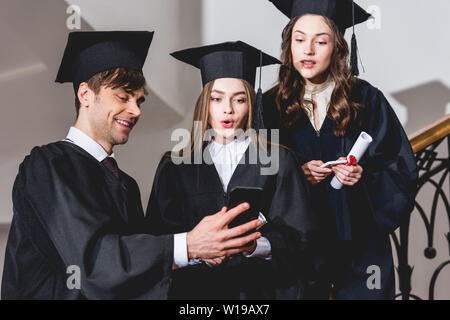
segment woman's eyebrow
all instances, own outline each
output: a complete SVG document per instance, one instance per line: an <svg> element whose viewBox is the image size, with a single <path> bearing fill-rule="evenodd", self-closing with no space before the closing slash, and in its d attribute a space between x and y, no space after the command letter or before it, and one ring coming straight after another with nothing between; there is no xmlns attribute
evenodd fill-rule
<svg viewBox="0 0 450 320"><path fill-rule="evenodd" d="M244 91L241 91L237 92L231 93L231 96L241 95L242 94L246 94L246 92ZM211 93L216 93L226 95L226 93L222 91L215 89L211 91L213 92Z"/></svg>
<svg viewBox="0 0 450 320"><path fill-rule="evenodd" d="M332 36L330 34L325 32L320 32L322 33L318 33L313 36L319 36L326 35L330 37ZM306 35L306 33L300 30L296 30L293 32L296 32L300 33L304 35Z"/></svg>

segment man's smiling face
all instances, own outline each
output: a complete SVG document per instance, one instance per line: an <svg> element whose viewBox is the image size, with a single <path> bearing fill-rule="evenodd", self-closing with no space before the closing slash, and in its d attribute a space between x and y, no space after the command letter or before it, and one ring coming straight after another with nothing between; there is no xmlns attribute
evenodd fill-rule
<svg viewBox="0 0 450 320"><path fill-rule="evenodd" d="M95 140L104 146L111 146L127 143L130 132L136 124L141 114L141 104L145 101L144 92L144 88L136 90L131 90L121 87L117 88L113 88L102 86L98 94L94 95L89 108L89 112L90 126Z"/></svg>

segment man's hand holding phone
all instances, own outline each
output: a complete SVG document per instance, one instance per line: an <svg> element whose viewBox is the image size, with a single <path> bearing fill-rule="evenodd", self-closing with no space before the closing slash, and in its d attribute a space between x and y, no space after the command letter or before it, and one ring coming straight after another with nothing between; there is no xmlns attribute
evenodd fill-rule
<svg viewBox="0 0 450 320"><path fill-rule="evenodd" d="M221 263L225 257L240 253L249 250L245 245L261 237L261 233L257 232L247 233L261 226L262 222L257 218L243 224L230 228L229 225L235 218L244 213L251 208L249 204L245 202L229 210L224 206L220 212L213 215L207 216L201 220L201 221L194 229L187 233L187 250L189 259L215 259Z"/></svg>

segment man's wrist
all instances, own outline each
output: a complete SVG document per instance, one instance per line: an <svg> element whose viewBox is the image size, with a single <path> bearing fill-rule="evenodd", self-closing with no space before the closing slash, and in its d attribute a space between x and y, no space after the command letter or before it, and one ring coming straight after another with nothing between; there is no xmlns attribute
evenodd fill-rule
<svg viewBox="0 0 450 320"><path fill-rule="evenodd" d="M189 245L190 243L191 232L187 232L186 235L186 251L188 259L189 260L193 259L197 259L197 256L192 251L192 247Z"/></svg>
<svg viewBox="0 0 450 320"><path fill-rule="evenodd" d="M180 233L174 235L174 265L179 268L187 266L189 262L189 260L187 248L187 233Z"/></svg>

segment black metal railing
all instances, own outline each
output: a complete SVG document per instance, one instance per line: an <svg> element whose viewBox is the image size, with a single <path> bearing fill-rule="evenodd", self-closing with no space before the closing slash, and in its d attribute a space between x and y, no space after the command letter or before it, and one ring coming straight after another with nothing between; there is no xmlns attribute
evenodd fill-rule
<svg viewBox="0 0 450 320"><path fill-rule="evenodd" d="M402 221L398 232L399 238L396 233L391 233L391 237L395 246L398 262L397 271L399 282L399 293L395 296L404 300L414 299L421 300L423 299L413 292L412 283L412 278L414 266L411 266L408 259L410 222L413 215L418 212L425 227L427 238L427 242L424 246L424 256L428 259L434 259L437 255L437 251L434 245L435 237L436 218L438 214L447 214L449 225L449 232L445 235L448 245L448 250L445 254L450 256L450 206L449 201L450 185L446 187L444 184L449 175L450 167L450 136L449 134L416 153L416 158L419 170L418 192L426 185L432 186L434 191L430 210L425 208L416 200L414 212ZM441 263L433 272L430 281L428 299L434 301L434 293L436 284L442 271L450 264L450 259ZM447 147L447 157L438 154L438 146L442 147L446 140ZM445 209L445 213L438 211L438 203L441 201Z"/></svg>

